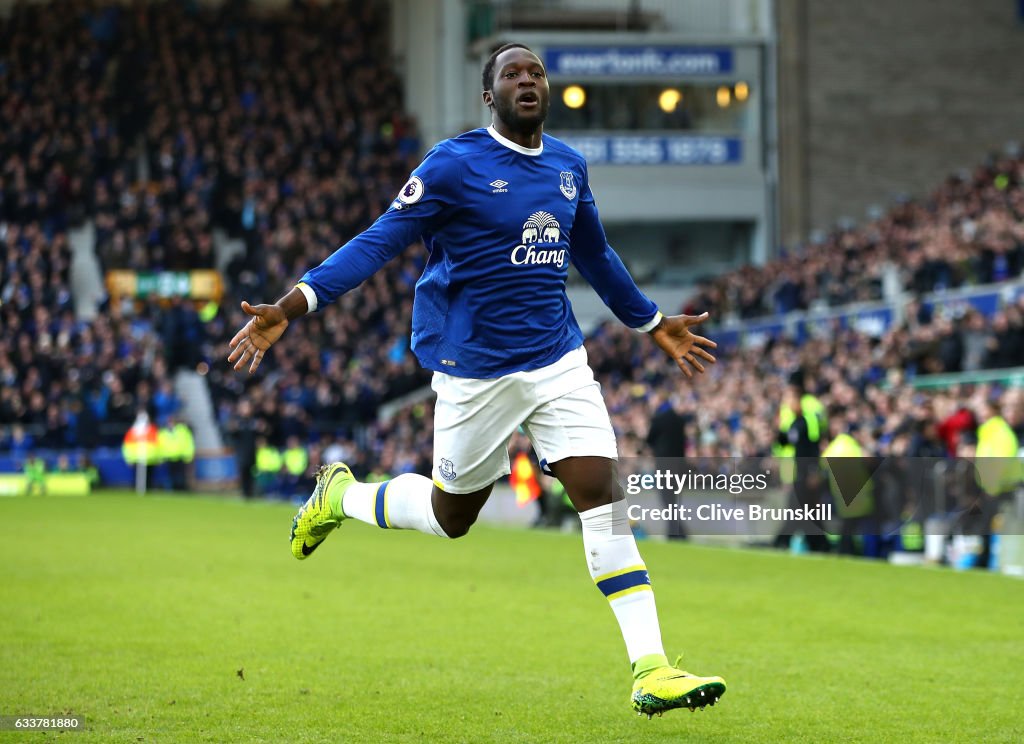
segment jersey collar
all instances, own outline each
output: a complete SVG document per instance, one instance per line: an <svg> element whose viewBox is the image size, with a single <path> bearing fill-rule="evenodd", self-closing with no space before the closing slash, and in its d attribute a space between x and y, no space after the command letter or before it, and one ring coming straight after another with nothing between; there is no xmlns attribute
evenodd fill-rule
<svg viewBox="0 0 1024 744"><path fill-rule="evenodd" d="M518 153L535 157L541 155L543 150L543 141L538 148L527 148L517 144L506 138L496 131L493 125L489 125L486 130L498 143Z"/></svg>

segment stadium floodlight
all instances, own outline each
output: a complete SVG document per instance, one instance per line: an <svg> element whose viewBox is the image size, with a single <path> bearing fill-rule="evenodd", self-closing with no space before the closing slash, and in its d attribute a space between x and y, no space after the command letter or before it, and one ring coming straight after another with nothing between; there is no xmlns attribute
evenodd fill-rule
<svg viewBox="0 0 1024 744"><path fill-rule="evenodd" d="M673 113L677 108L682 99L682 94L678 89L672 88L667 88L660 93L658 100L659 106L664 113Z"/></svg>
<svg viewBox="0 0 1024 744"><path fill-rule="evenodd" d="M562 98L565 105L571 109L578 109L584 106L586 101L586 90L581 86L573 84L565 88Z"/></svg>

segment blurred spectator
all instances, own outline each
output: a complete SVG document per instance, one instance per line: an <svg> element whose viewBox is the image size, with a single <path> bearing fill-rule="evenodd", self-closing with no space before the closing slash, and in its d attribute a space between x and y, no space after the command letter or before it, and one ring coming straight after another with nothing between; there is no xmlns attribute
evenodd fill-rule
<svg viewBox="0 0 1024 744"><path fill-rule="evenodd" d="M675 462L667 463L668 467L683 471L680 461L687 454L687 429L693 418L679 410L680 406L675 396L655 395L652 407L654 411L646 437L646 442L654 458L674 458ZM673 539L685 539L686 535L682 520L673 519L668 521L668 538ZM662 507L670 507L678 503L678 497L672 488L661 490Z"/></svg>
<svg viewBox="0 0 1024 744"><path fill-rule="evenodd" d="M245 498L250 499L256 495L255 470L256 464L257 439L261 429L261 422L253 416L253 408L251 402L247 399L243 399L238 407L237 415L230 419L225 429L229 442L234 449L242 493Z"/></svg>

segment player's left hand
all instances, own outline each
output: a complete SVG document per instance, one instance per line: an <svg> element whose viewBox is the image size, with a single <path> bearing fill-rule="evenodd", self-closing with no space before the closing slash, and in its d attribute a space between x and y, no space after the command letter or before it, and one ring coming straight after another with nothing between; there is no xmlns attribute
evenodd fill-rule
<svg viewBox="0 0 1024 744"><path fill-rule="evenodd" d="M664 317L661 322L650 334L659 347L672 359L687 376L692 378L694 369L702 374L705 370L702 360L713 365L716 361L715 357L705 349L715 349L718 345L710 339L694 334L690 329L708 319L710 315L706 312L698 316L681 315Z"/></svg>

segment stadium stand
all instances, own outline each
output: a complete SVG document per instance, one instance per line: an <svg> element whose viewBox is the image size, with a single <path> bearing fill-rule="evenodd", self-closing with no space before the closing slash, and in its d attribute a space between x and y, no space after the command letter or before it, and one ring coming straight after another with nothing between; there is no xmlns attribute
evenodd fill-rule
<svg viewBox="0 0 1024 744"><path fill-rule="evenodd" d="M283 291L288 280L325 256L382 210L420 152L413 122L400 114L398 81L387 67L382 5L357 3L299 7L265 16L235 5L202 10L169 3L127 7L74 3L63 23L48 24L45 6L18 6L2 28L13 61L2 81L9 128L3 134L2 214L5 224L4 310L12 344L28 344L37 323L27 311L55 313L69 305L67 240L60 231L90 218L95 225L96 251L103 269L189 270L215 265L214 228L244 239L245 253L227 267L229 297L219 318L203 325L187 302L168 309L107 307L94 324L79 323L65 313L66 344L88 356L99 336L122 360L98 353L91 366L110 371L89 396L118 402L111 416L102 402L93 407L112 430L123 429L167 375L151 369L154 350L162 349L169 369L195 367L202 358L219 361L228 334L241 321L236 298ZM410 302L393 299L397 289L407 295L422 265L411 256L319 318L313 334L282 346L282 368L265 378L242 380L214 363L210 383L227 423L243 385L267 390L269 403L261 408L273 425L270 435L278 443L296 431L352 431L375 418L378 403L421 386L426 379L407 351ZM7 390L9 418L38 430L40 415L21 414L20 396ZM41 232L53 236L50 260L35 272L39 249L29 247ZM62 90L76 90L77 105L54 111ZM36 385L27 362L9 374ZM61 400L61 388L45 385L52 398Z"/></svg>
<svg viewBox="0 0 1024 744"><path fill-rule="evenodd" d="M842 228L762 266L749 267L712 279L710 287L691 301L694 306L715 308L720 318L746 318L860 302L895 298L901 291L920 295L971 285L1003 282L1020 276L1024 265L1024 189L1024 155L995 157L969 174L952 175L924 201L907 200L866 225Z"/></svg>
<svg viewBox="0 0 1024 744"><path fill-rule="evenodd" d="M273 13L230 2L216 9L173 3L118 5L74 0L55 16L44 5L20 4L0 24L2 121L0 132L0 378L0 446L16 464L33 448L86 450L117 444L141 407L163 418L179 409L170 381L175 369L205 366L219 426L238 445L256 432L281 448L294 435L314 446L309 462L345 458L358 475L430 471L431 402L417 399L379 421L380 406L423 388L429 380L408 349L412 289L425 257L416 245L359 289L317 315L275 348L273 360L251 378L233 373L224 361L228 339L243 322L238 300L274 297L383 211L422 153L414 121L401 111L400 82L389 67L385 7L375 3L296 4ZM676 393L697 422L695 454L725 456L766 454L772 444L783 386L800 369L827 406L840 405L863 431L873 454L932 451L943 424L965 407L979 420L994 402L1021 436L1024 419L1019 392L991 384L924 392L910 385L921 374L1024 366L1024 293L991 311L938 312L921 298L956 287L1015 283L1024 268L1024 157L994 157L971 173L951 177L924 201L907 200L865 225L844 227L760 267L745 267L710 280L686 307L733 322L878 300L900 304L901 319L881 334L836 327L816 338L773 338L764 346L726 348L709 376L687 386L647 340L612 324L596 328L586 342L625 455L643 453L652 400ZM227 293L215 317L201 319L190 303L126 305L109 301L91 322L74 316L68 231L89 222L95 227L95 251L103 269L195 269L226 265ZM241 253L224 263L218 233L245 245Z"/></svg>

